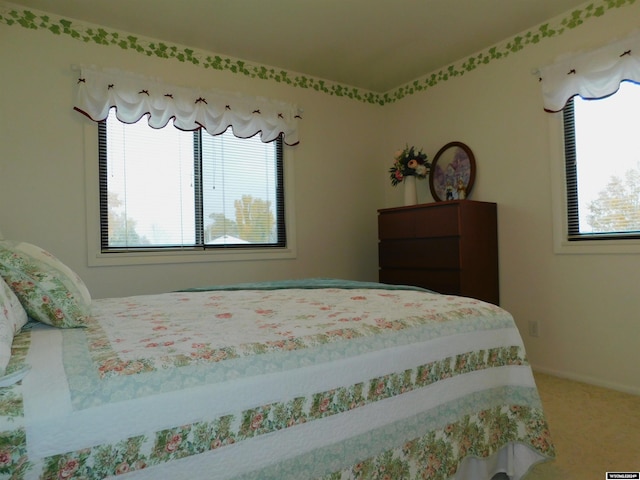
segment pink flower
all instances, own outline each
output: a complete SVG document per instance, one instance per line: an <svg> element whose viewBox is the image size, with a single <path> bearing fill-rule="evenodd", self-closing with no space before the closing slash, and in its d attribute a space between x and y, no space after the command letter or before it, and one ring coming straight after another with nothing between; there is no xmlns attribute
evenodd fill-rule
<svg viewBox="0 0 640 480"><path fill-rule="evenodd" d="M390 329L393 326L392 323L387 321L383 319L376 319L375 321L376 325L382 328Z"/></svg>
<svg viewBox="0 0 640 480"><path fill-rule="evenodd" d="M320 404L319 408L321 412L326 412L330 403L330 401L328 398L324 398Z"/></svg>
<svg viewBox="0 0 640 480"><path fill-rule="evenodd" d="M252 430L256 430L260 427L262 423L264 418L262 414L258 413L253 416L253 417L251 421L251 425L250 425Z"/></svg>
<svg viewBox="0 0 640 480"><path fill-rule="evenodd" d="M58 474L58 478L62 480L66 479L71 478L79 466L79 462L75 459L71 459L62 467Z"/></svg>
<svg viewBox="0 0 640 480"><path fill-rule="evenodd" d="M4 451L0 451L0 465L7 465L11 463L11 456L10 452Z"/></svg>
<svg viewBox="0 0 640 480"><path fill-rule="evenodd" d="M167 442L167 444L165 448L169 453L175 452L178 448L182 441L182 436L178 434L174 434L171 438L169 442Z"/></svg>
<svg viewBox="0 0 640 480"><path fill-rule="evenodd" d="M115 471L117 475L121 474L126 473L130 470L130 466L125 462L123 462L117 466Z"/></svg>
<svg viewBox="0 0 640 480"><path fill-rule="evenodd" d="M223 350L217 350L215 353L214 357L213 355L213 360L217 362L225 359L226 357L227 359L227 352Z"/></svg>

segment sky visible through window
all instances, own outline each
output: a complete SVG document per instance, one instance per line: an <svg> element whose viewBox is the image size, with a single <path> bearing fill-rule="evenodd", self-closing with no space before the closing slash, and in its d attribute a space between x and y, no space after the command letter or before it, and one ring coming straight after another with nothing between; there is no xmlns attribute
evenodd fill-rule
<svg viewBox="0 0 640 480"><path fill-rule="evenodd" d="M627 171L633 169L640 170L640 134L638 116L640 109L640 85L629 82L622 82L619 91L615 94L604 99L594 100L584 100L577 96L574 100L575 115L577 170L578 184L580 233L592 233L593 229L588 220L590 203L598 198L600 193L606 191L613 175L623 179ZM640 229L638 224L635 229Z"/></svg>

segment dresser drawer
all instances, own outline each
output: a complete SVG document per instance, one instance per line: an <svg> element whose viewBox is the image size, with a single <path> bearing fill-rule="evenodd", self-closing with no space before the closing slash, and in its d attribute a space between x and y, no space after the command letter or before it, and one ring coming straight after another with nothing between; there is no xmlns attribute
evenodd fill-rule
<svg viewBox="0 0 640 480"><path fill-rule="evenodd" d="M459 214L457 205L441 205L443 206L405 210L399 209L380 213L378 217L378 225L379 239L419 238L449 236L459 235Z"/></svg>
<svg viewBox="0 0 640 480"><path fill-rule="evenodd" d="M378 225L379 239L390 239L413 238L415 234L415 217L414 212L409 210L410 211L396 211L392 213L384 214L380 214L378 217Z"/></svg>
<svg viewBox="0 0 640 480"><path fill-rule="evenodd" d="M456 295L460 295L461 291L460 282L460 276L458 271L442 270L421 270L399 269L383 269L379 271L379 281L382 283L402 285L413 285L432 290L438 293Z"/></svg>
<svg viewBox="0 0 640 480"><path fill-rule="evenodd" d="M459 210L457 205L439 205L431 208L418 209L414 212L415 216L414 220L415 224L414 237L419 238L449 236L454 236L459 234Z"/></svg>
<svg viewBox="0 0 640 480"><path fill-rule="evenodd" d="M384 268L390 267L403 268L450 268L457 269L460 264L460 246L458 237L435 238L423 239L386 240L379 243L379 267Z"/></svg>

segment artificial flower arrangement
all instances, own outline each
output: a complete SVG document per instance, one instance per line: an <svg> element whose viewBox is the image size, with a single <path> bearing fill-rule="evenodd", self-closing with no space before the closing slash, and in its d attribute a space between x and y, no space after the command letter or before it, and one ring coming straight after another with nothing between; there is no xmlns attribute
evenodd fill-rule
<svg viewBox="0 0 640 480"><path fill-rule="evenodd" d="M406 147L402 150L395 153L393 166L389 170L392 185L395 186L402 182L406 176L415 176L419 178L425 178L429 173L431 165L427 160L427 156L421 148L417 153L415 147Z"/></svg>

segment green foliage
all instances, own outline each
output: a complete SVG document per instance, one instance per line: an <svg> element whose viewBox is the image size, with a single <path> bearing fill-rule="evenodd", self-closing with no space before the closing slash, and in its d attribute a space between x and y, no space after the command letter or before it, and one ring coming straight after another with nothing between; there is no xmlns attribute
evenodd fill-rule
<svg viewBox="0 0 640 480"><path fill-rule="evenodd" d="M146 245L150 244L149 240L139 235L136 230L136 221L126 216L125 212L119 212L118 208L122 203L116 194L110 192L108 195L108 238L109 246Z"/></svg>
<svg viewBox="0 0 640 480"><path fill-rule="evenodd" d="M606 188L599 193L597 199L589 203L587 220L595 233L603 233L640 231L640 168L627 170L623 178L614 175L610 178Z"/></svg>
<svg viewBox="0 0 640 480"><path fill-rule="evenodd" d="M241 199L234 202L236 214L236 221L239 237L251 243L267 243L270 241L272 232L275 224L275 219L271 209L271 202L260 199L254 198L250 195L243 195Z"/></svg>
<svg viewBox="0 0 640 480"><path fill-rule="evenodd" d="M211 240L226 235L230 235L235 237L239 236L238 226L236 222L230 219L226 218L224 214L218 213L214 213L209 216L213 221L213 223L207 226L207 233L205 240L209 239Z"/></svg>

